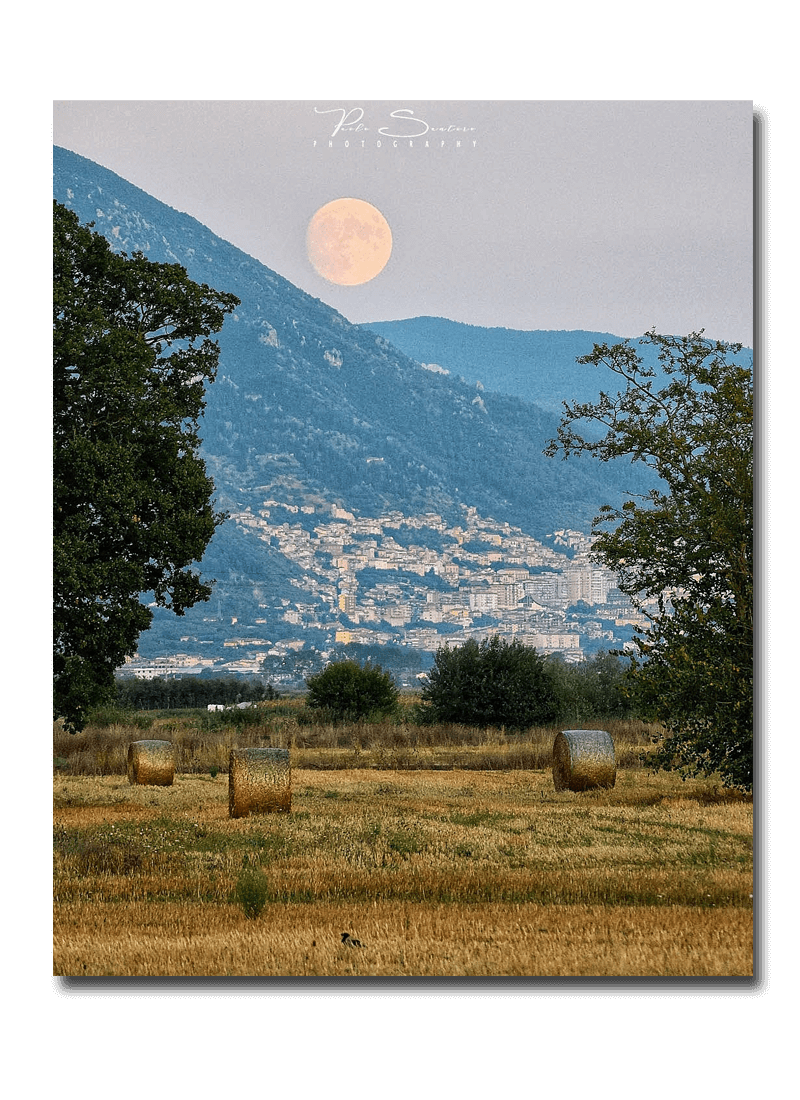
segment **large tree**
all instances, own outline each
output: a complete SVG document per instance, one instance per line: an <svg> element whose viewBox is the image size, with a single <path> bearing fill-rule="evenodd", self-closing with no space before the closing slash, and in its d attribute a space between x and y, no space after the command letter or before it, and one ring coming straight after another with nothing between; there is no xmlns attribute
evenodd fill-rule
<svg viewBox="0 0 800 1100"><path fill-rule="evenodd" d="M550 442L546 455L590 453L603 461L625 455L648 465L659 479L648 495L627 500L619 510L604 505L595 521L595 558L618 572L620 587L638 608L650 607L648 627L638 633L630 680L643 715L662 722L666 732L658 747L655 763L690 774L721 774L725 784L751 790L753 778L753 361L745 362L741 345L705 340L701 331L681 338L649 332L641 341L657 347L662 373L646 365L631 341L599 346L577 362L608 367L620 381L619 393L601 393L597 403L566 404L557 439Z"/></svg>
<svg viewBox="0 0 800 1100"><path fill-rule="evenodd" d="M151 602L180 613L211 593L191 564L199 562L221 516L212 507L213 484L199 455L199 418L204 407L205 386L215 377L219 349L212 337L239 299L192 282L181 265L153 263L140 253L116 255L106 241L64 206L54 202L54 711L73 732L84 726L89 708L111 696L115 669L135 650L139 634L152 622L152 612L138 597L149 592Z"/></svg>

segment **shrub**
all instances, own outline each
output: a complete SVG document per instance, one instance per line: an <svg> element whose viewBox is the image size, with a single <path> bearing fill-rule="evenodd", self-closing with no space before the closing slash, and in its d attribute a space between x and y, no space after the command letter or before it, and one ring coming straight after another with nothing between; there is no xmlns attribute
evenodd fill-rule
<svg viewBox="0 0 800 1100"><path fill-rule="evenodd" d="M268 882L264 873L257 869L245 869L241 874L237 882L235 894L237 900L242 907L247 918L254 920L259 916L265 906L268 894Z"/></svg>
<svg viewBox="0 0 800 1100"><path fill-rule="evenodd" d="M490 726L523 729L553 721L559 709L553 679L547 663L534 649L516 641L509 643L496 635L479 643L472 638L459 648L440 647L422 691L422 698L430 720L485 727Z"/></svg>
<svg viewBox="0 0 800 1100"><path fill-rule="evenodd" d="M322 671L309 677L306 681L308 688L307 704L310 708L323 709L334 719L354 721L370 717L381 717L394 713L398 702L398 690L390 673L383 671L380 665L367 664L363 666L354 661L346 660L331 663Z"/></svg>

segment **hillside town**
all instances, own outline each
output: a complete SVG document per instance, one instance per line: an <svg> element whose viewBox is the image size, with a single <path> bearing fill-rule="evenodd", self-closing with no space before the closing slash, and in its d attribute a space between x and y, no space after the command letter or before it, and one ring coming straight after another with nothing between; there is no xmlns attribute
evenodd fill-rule
<svg viewBox="0 0 800 1100"><path fill-rule="evenodd" d="M439 647L495 634L535 647L540 653L561 655L566 661L581 661L598 650L629 647L634 629L648 621L618 589L616 574L591 559L592 535L563 528L540 541L509 525L481 517L474 508L463 507L463 520L453 525L435 512L409 516L395 510L377 517L358 516L334 505L289 504L268 498L257 511L249 507L231 514L228 521L248 530L302 572L289 580L291 595L272 596L268 582L252 583L237 615L223 616L211 600L201 617L208 636L196 632L180 638L184 651L152 658L132 657L119 672L141 678L197 674L264 674L277 686L301 685L309 664L298 658L310 648L323 661L342 646L402 647L421 656L423 670ZM412 660L400 681L410 685L419 674Z"/></svg>

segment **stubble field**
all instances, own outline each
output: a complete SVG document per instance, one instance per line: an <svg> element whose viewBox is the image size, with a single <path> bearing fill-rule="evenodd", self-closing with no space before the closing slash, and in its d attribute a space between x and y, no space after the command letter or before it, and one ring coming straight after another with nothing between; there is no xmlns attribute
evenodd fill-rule
<svg viewBox="0 0 800 1100"><path fill-rule="evenodd" d="M555 792L549 769L477 770L449 765L448 770L361 768L322 770L307 748L292 769L293 812L232 819L228 816L228 775L177 773L173 787L132 787L123 775L56 774L54 781L54 971L55 975L174 976L748 976L752 974L752 800L705 781L690 781L640 768L620 768L614 789L581 793ZM249 920L234 895L238 878L246 869L262 871L268 896L260 916ZM364 946L349 949L340 942L346 930Z"/></svg>

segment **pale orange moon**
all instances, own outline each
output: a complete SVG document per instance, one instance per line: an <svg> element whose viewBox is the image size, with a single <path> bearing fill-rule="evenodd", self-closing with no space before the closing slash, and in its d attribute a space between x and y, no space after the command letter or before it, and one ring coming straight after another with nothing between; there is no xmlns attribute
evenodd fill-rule
<svg viewBox="0 0 800 1100"><path fill-rule="evenodd" d="M392 234L388 223L383 215L376 207L361 199L346 197L331 201L317 210L309 222L306 239L308 258L318 274L330 282L347 286L354 286L368 282L381 272L390 258L392 247Z"/></svg>

